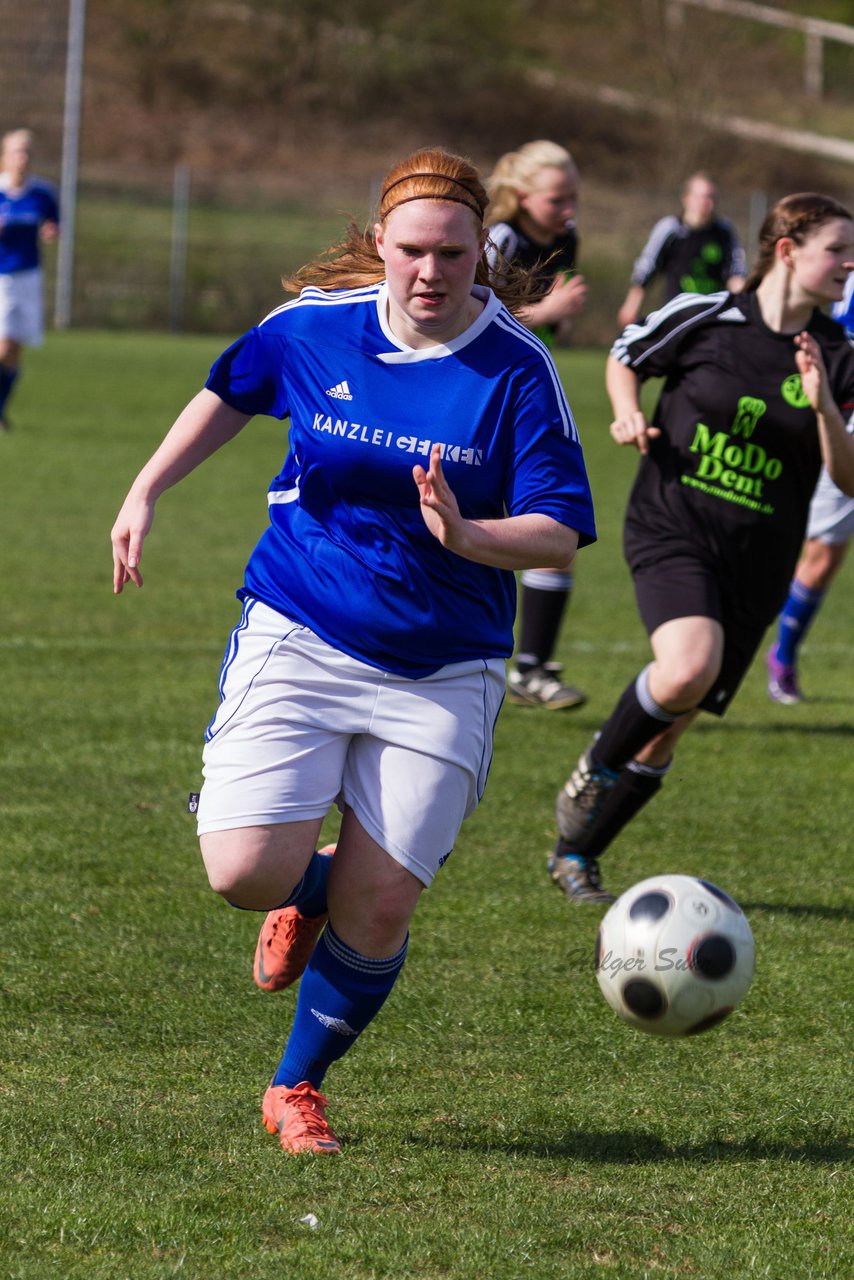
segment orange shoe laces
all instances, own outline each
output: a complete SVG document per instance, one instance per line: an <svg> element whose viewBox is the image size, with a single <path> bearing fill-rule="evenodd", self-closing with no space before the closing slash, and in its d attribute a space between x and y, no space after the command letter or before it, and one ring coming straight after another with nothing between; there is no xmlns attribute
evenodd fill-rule
<svg viewBox="0 0 854 1280"><path fill-rule="evenodd" d="M308 1136L329 1139L337 1141L326 1120L325 1109L328 1105L327 1099L308 1082L304 1082L288 1092L279 1131L285 1136L295 1136L290 1132L297 1122L294 1116L288 1117L288 1112L293 1109L299 1114L300 1132Z"/></svg>

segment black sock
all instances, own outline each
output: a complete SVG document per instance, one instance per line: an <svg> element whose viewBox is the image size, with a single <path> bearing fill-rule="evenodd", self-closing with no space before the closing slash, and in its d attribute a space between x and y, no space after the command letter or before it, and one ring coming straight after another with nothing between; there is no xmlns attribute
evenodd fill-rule
<svg viewBox="0 0 854 1280"><path fill-rule="evenodd" d="M557 856L599 857L624 827L660 790L669 764L659 769L641 766L633 762L621 770L617 781L607 796L593 822L571 845L560 836L554 851Z"/></svg>
<svg viewBox="0 0 854 1280"><path fill-rule="evenodd" d="M571 575L554 575L557 589L544 589L526 584L523 580L520 608L520 629L518 650L516 662L519 671L526 671L542 665L549 661L554 651L561 624L571 592ZM570 586L565 585L568 578Z"/></svg>
<svg viewBox="0 0 854 1280"><path fill-rule="evenodd" d="M19 369L0 363L0 416L2 416L4 410L7 402L11 395L12 389L19 375Z"/></svg>
<svg viewBox="0 0 854 1280"><path fill-rule="evenodd" d="M648 666L624 691L610 716L603 726L589 753L594 763L616 771L633 758L635 754L677 720L682 713L672 714L658 705L648 692Z"/></svg>

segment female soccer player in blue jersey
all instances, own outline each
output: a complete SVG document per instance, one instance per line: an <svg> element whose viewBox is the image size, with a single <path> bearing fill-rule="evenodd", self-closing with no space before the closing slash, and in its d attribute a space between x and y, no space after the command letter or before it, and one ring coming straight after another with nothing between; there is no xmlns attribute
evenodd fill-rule
<svg viewBox="0 0 854 1280"><path fill-rule="evenodd" d="M559 840L548 861L552 879L575 901L610 901L601 883L597 859L624 826L660 788L679 739L702 710L723 716L785 596L802 542L811 499L822 464L842 491L854 496L854 437L846 432L844 420L854 408L854 343L822 310L839 301L854 265L854 222L849 211L830 197L807 193L787 197L774 205L761 228L759 259L742 292L680 296L623 333L612 349L606 378L615 416L610 430L618 444L636 446L642 458L625 517L624 544L641 616L650 637L653 660L628 686L557 797ZM666 379L651 423L639 403L640 384L649 376Z"/></svg>
<svg viewBox="0 0 854 1280"><path fill-rule="evenodd" d="M43 338L43 281L41 265L40 243L55 241L59 228L59 211L54 188L43 180L30 175L32 136L29 130L21 129L6 133L2 140L0 183L0 431L9 430L6 406L19 373L23 345L38 346Z"/></svg>
<svg viewBox="0 0 854 1280"><path fill-rule="evenodd" d="M221 668L219 706L207 730L197 826L210 885L236 906L268 912L256 949L255 980L269 991L302 979L286 1051L262 1102L263 1121L286 1151L338 1152L320 1089L328 1066L346 1052L379 1011L404 963L411 915L483 794L512 641L516 568L563 563L595 536L590 496L575 424L548 352L488 286L483 217L488 199L475 169L461 158L430 148L396 165L382 185L377 223L365 233L352 226L347 240L298 274L301 292L228 349L132 486L112 531L115 592L131 581L141 587L140 558L158 497L261 413L290 419L289 452L268 493L270 524L251 555L241 589L242 611ZM315 851L323 817L337 800L344 816L334 857ZM502 294L514 308L532 300L524 279L505 284Z"/></svg>

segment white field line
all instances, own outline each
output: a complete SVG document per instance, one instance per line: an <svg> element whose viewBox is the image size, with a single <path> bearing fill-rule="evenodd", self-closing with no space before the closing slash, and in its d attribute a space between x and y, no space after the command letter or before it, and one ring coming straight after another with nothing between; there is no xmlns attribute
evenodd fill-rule
<svg viewBox="0 0 854 1280"><path fill-rule="evenodd" d="M204 641L176 640L153 642L148 639L135 640L122 637L59 636L13 635L0 638L0 651L40 651L44 652L73 651L110 653L115 652L154 652L158 653L185 652L190 653L199 651L221 655L224 648L224 641L208 640Z"/></svg>

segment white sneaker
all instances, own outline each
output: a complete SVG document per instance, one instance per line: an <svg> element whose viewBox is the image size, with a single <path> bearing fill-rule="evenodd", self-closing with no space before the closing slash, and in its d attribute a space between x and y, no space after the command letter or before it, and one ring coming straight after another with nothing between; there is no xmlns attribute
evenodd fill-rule
<svg viewBox="0 0 854 1280"><path fill-rule="evenodd" d="M547 663L523 673L516 669L510 672L508 684L508 695L510 700L521 705L540 705L550 709L568 709L582 706L586 701L586 696L582 691L562 683L559 676L562 669L559 663Z"/></svg>

